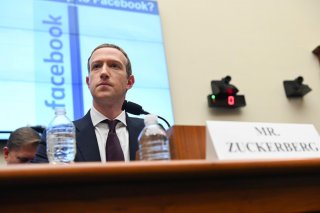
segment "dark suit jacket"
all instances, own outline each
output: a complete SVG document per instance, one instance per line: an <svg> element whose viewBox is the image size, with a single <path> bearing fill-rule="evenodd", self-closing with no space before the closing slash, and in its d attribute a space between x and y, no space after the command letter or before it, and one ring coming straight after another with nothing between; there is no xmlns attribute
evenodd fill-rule
<svg viewBox="0 0 320 213"><path fill-rule="evenodd" d="M95 134L95 130L90 116L90 110L84 117L80 119L73 122L76 128L76 144L77 150L75 158L75 162L101 161L97 139ZM144 127L144 123L143 119L130 117L126 114L127 127L129 134L129 144L130 160L135 160L136 154L137 149L138 151L138 137L140 133ZM35 163L43 163L48 162L46 151L46 134L44 133L41 141L38 147L36 155L32 162Z"/></svg>

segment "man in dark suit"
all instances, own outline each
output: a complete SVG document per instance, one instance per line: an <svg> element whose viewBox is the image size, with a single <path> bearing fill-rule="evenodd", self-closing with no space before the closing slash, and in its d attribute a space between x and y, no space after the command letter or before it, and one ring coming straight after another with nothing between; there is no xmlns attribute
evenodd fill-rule
<svg viewBox="0 0 320 213"><path fill-rule="evenodd" d="M93 98L93 103L92 107L84 117L73 122L76 128L76 141L77 151L75 159L76 162L91 161L99 161L101 162L112 161L110 152L106 151L107 143L107 139L109 132L108 121L118 120L117 121L115 130L123 153L121 160L127 161L134 160L138 149L138 134L142 131L144 124L142 119L129 117L122 109L122 107L127 91L132 88L135 80L133 75L129 58L124 50L117 46L112 44L102 44L95 48L88 59L88 66L89 74L86 78L86 82ZM36 155L33 162L48 162L46 151L45 133L43 139L39 145Z"/></svg>

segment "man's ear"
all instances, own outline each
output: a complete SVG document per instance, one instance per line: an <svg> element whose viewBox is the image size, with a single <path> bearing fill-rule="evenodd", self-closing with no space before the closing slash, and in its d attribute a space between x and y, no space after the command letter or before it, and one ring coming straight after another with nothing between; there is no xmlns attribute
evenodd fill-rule
<svg viewBox="0 0 320 213"><path fill-rule="evenodd" d="M89 79L88 75L87 77L86 75L86 83L88 87L90 86Z"/></svg>
<svg viewBox="0 0 320 213"><path fill-rule="evenodd" d="M7 160L8 159L9 151L8 147L6 145L3 149L3 151L4 159Z"/></svg>
<svg viewBox="0 0 320 213"><path fill-rule="evenodd" d="M134 84L135 80L134 76L132 75L130 76L129 76L127 84L127 90L131 89Z"/></svg>

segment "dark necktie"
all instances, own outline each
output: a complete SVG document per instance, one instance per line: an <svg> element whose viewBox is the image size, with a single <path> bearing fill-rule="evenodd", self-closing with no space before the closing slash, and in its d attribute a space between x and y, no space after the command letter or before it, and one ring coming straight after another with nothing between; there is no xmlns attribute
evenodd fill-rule
<svg viewBox="0 0 320 213"><path fill-rule="evenodd" d="M109 126L109 131L106 143L106 160L109 161L124 161L124 156L120 143L119 139L116 133L115 128L117 124L120 121L116 120L105 120L105 121Z"/></svg>

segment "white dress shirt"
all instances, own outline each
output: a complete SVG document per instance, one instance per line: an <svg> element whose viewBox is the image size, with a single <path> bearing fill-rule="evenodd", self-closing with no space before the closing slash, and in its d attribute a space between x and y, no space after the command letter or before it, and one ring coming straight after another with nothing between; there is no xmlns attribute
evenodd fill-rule
<svg viewBox="0 0 320 213"><path fill-rule="evenodd" d="M107 119L111 120L105 116L98 111L92 106L90 113L91 119L93 123L94 129L95 127L95 132L99 148L100 155L101 159L101 162L106 162L106 142L109 130L108 124L106 123L100 123L106 119ZM126 121L126 115L124 111L121 111L123 112L114 119L121 121L117 123L116 128L116 132L120 142L121 147L123 151L125 162L126 162L130 161L129 144L129 135L128 131L126 127L127 126Z"/></svg>

